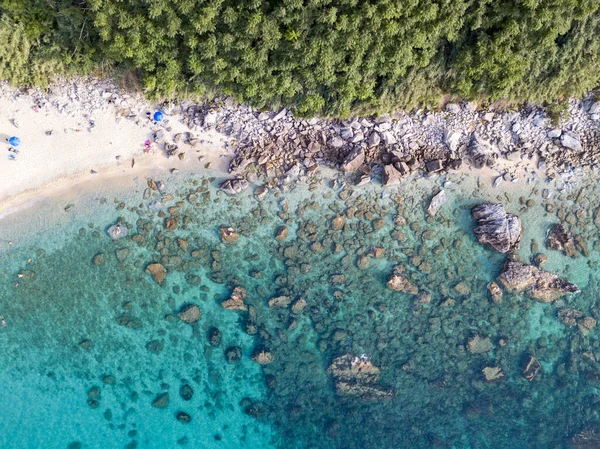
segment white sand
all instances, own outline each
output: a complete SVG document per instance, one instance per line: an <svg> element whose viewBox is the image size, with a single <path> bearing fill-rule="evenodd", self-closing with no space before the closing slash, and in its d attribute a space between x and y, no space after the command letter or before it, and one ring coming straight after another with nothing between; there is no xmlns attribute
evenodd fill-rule
<svg viewBox="0 0 600 449"><path fill-rule="evenodd" d="M187 154L183 162L176 157L168 158L163 153L163 145L153 143L153 149L150 154L144 154L144 140L151 139L154 131L160 128L145 118L145 110L155 112L148 104L137 108L137 118L133 120L122 117L118 108L107 103L96 109L82 107L68 113L48 105L36 111L34 97L27 95L18 96L3 94L0 99L0 212L5 212L21 204L52 195L57 191L76 189L94 177L101 181L113 182L116 174L128 177L143 176L143 171L157 167L172 168L192 167L202 169L207 162L213 162L213 168L225 171L228 159L223 157L225 137L213 131L196 135L205 142L196 148L179 142L179 149ZM164 132L168 142L173 134L189 131L188 127L178 121L179 117L167 117L160 127L171 128L171 132ZM22 139L15 161L9 160L9 143L5 140L14 135ZM200 155L206 156L202 162L197 161ZM52 135L46 135L46 131L52 131ZM93 118L95 126L89 124ZM132 159L136 160L132 169ZM98 174L91 174L92 169Z"/></svg>

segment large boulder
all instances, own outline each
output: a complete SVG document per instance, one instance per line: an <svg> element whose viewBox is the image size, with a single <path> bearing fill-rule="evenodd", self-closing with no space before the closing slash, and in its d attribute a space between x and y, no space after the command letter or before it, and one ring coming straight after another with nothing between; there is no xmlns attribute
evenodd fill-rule
<svg viewBox="0 0 600 449"><path fill-rule="evenodd" d="M346 172L355 172L364 164L365 158L364 150L360 146L350 152L343 161L342 165L342 169Z"/></svg>
<svg viewBox="0 0 600 449"><path fill-rule="evenodd" d="M343 397L356 398L373 401L392 398L395 394L393 389L377 385L380 375L380 369L374 366L367 356L363 355L357 357L351 354L345 354L333 360L327 371L332 377L338 395Z"/></svg>
<svg viewBox="0 0 600 449"><path fill-rule="evenodd" d="M498 279L507 290L522 294L537 301L548 303L552 302L566 294L579 292L578 287L574 284L567 280L549 272L540 269L534 266L511 260L506 260L503 270Z"/></svg>
<svg viewBox="0 0 600 449"><path fill-rule="evenodd" d="M506 253L519 248L521 238L522 228L521 223L518 217L505 211L503 205L499 204L486 203L474 207L471 212L472 216L477 223L474 230L480 244L489 244L492 248L501 253Z"/></svg>

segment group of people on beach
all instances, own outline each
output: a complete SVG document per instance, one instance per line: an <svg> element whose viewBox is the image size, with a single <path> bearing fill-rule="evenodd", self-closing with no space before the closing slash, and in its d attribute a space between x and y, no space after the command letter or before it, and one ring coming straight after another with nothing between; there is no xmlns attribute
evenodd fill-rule
<svg viewBox="0 0 600 449"><path fill-rule="evenodd" d="M13 160L12 161L16 160L16 155L19 154L19 150L15 147L19 146L21 142L19 138L15 136L10 137L5 140L10 144L8 145L10 145L8 149L9 155L9 160Z"/></svg>

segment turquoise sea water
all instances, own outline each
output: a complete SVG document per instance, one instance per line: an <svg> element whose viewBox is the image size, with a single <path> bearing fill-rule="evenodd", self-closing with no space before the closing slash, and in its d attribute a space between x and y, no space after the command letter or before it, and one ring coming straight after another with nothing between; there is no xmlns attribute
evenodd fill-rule
<svg viewBox="0 0 600 449"><path fill-rule="evenodd" d="M317 173L305 183L273 190L260 202L248 191L233 199L216 190L217 178L183 173L154 177L167 187L144 198L146 179L57 198L7 216L0 221L0 311L7 323L0 328L1 448L503 448L545 448L588 447L572 436L599 423L600 345L595 328L585 337L575 328L558 322L557 312L566 306L598 319L598 230L591 219L600 199L592 182L583 191L542 200L540 185L523 186L487 193L472 180L458 183L458 177L424 179L386 190L377 184L360 189L331 183L338 175ZM485 286L498 275L505 257L475 242L469 208L485 200L500 201L526 226L519 255L526 262L539 251L549 256L545 268L578 284L582 292L549 305L505 292L501 305L492 301ZM394 398L377 402L339 397L326 370L336 356L346 354L365 355L381 370L380 384L395 389ZM558 222L556 211L585 239L591 254L573 259L544 248L544 235L550 224ZM420 291L431 294L430 304L420 304L415 296L388 290L386 283L395 265L403 265ZM221 305L237 285L247 290L250 313L225 310ZM306 299L307 307L300 313L267 307L269 299L279 296ZM433 220L424 211L432 195L444 183L449 200ZM176 316L183 306L195 303L203 314L198 324L186 324ZM492 350L472 355L465 347L474 334L491 339ZM531 383L522 377L523 363L531 354L541 362L542 370ZM161 287L145 271L146 265L160 261L168 268L167 279ZM120 218L129 228L129 237L112 242L105 230ZM485 383L482 368L501 365L507 376L503 382ZM218 232L225 225L241 233L237 244L224 244ZM262 366L251 359L257 348L272 352L275 361ZM232 347L241 348L241 360L228 363L225 353ZM165 408L152 407L153 400L166 392L170 398ZM219 346L211 344L209 334L214 327L223 335ZM332 229L332 218L345 215L344 229ZM289 232L283 242L274 238L283 225ZM176 218L177 229L165 229L166 218ZM375 247L385 250L380 258L369 257ZM192 421L179 422L177 414L187 412ZM115 251L129 250L121 262ZM463 281L469 290L453 288ZM182 398L182 388L194 395ZM103 263L92 263L98 254Z"/></svg>

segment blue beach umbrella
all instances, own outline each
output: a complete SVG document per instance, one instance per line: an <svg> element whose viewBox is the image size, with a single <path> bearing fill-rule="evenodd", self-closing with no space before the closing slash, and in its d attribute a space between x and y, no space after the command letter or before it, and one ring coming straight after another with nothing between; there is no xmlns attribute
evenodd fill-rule
<svg viewBox="0 0 600 449"><path fill-rule="evenodd" d="M156 112L155 112L153 117L154 119L154 121L159 122L163 120L164 116L162 112L158 111Z"/></svg>
<svg viewBox="0 0 600 449"><path fill-rule="evenodd" d="M9 144L12 146L16 147L20 145L21 143L20 139L18 137L14 136L13 136L9 138Z"/></svg>

